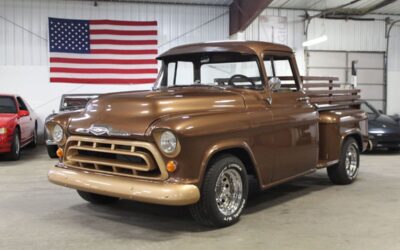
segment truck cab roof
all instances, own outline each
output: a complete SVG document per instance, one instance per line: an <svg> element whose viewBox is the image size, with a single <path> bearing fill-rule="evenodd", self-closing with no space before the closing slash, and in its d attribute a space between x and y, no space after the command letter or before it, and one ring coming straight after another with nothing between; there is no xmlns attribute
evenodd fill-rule
<svg viewBox="0 0 400 250"><path fill-rule="evenodd" d="M258 41L218 41L216 42L212 42L198 43L179 46L171 49L167 51L160 55L157 59L163 59L172 56L187 54L194 54L214 52L238 53L245 54L251 54L258 55L264 51L276 51L292 53L293 51L290 47L280 44L271 43Z"/></svg>

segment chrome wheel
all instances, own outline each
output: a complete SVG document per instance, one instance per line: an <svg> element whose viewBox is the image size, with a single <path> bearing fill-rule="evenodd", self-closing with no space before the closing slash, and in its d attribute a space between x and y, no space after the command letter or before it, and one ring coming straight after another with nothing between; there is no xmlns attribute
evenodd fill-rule
<svg viewBox="0 0 400 250"><path fill-rule="evenodd" d="M230 216L234 214L239 209L242 202L243 196L243 184L241 176L239 172L235 169L240 167L235 164L231 164L221 172L217 180L215 189L216 197L216 201L218 210L225 216Z"/></svg>
<svg viewBox="0 0 400 250"><path fill-rule="evenodd" d="M358 160L359 160L356 146L353 144L351 144L348 148L346 152L345 165L346 172L348 177L351 179L355 178L358 172L358 165L359 167Z"/></svg>

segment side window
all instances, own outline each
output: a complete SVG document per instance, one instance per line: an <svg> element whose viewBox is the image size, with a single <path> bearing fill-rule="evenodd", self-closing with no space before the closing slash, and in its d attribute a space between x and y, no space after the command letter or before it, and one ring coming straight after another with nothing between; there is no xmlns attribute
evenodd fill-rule
<svg viewBox="0 0 400 250"><path fill-rule="evenodd" d="M167 86L172 86L174 85L175 75L176 64L175 62L171 62L169 63L168 64L168 73Z"/></svg>
<svg viewBox="0 0 400 250"><path fill-rule="evenodd" d="M168 63L168 81L167 79L168 86L172 86L177 85L175 86L184 85L192 85L194 80L194 66L192 62L184 61L179 61L177 62L172 62Z"/></svg>
<svg viewBox="0 0 400 250"><path fill-rule="evenodd" d="M293 70L291 66L290 57L269 56L264 58L264 64L269 81L273 77L279 79L280 83L280 88L276 91L297 91L299 86L296 80Z"/></svg>
<svg viewBox="0 0 400 250"><path fill-rule="evenodd" d="M17 99L19 107L20 110L24 110L28 111L28 109L23 100L21 99L23 98L17 97Z"/></svg>

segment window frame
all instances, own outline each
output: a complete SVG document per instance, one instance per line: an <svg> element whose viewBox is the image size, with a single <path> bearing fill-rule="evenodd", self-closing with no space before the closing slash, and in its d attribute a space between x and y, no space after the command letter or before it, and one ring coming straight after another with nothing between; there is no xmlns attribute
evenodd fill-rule
<svg viewBox="0 0 400 250"><path fill-rule="evenodd" d="M270 52L272 51L264 51L261 55L262 64L264 68L265 76L266 81L268 82L269 75L268 74L265 67L265 58L270 57L272 58L271 63L271 67L273 70L273 74L276 75L274 61L273 57L284 57L288 59L291 70L293 75L293 79L295 83L296 88L295 92L301 91L301 79L299 79L299 73L298 71L296 62L294 57L292 53L282 52L276 51ZM267 83L268 89L270 89L268 85Z"/></svg>

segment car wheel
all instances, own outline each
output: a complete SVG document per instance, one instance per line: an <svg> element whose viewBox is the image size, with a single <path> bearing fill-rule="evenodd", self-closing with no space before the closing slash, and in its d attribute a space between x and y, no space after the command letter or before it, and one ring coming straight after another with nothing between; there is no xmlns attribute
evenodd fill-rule
<svg viewBox="0 0 400 250"><path fill-rule="evenodd" d="M16 161L17 160L20 158L20 153L21 149L20 140L19 131L20 130L16 129L13 136L12 140L11 151L8 153L8 157L6 157L10 160Z"/></svg>
<svg viewBox="0 0 400 250"><path fill-rule="evenodd" d="M327 168L328 175L331 181L335 184L344 185L352 183L356 178L358 174L359 170L359 158L360 160L359 152L359 148L357 143L354 138L350 137L344 141L341 152L341 157L340 155L339 163L333 166Z"/></svg>
<svg viewBox="0 0 400 250"><path fill-rule="evenodd" d="M89 202L95 204L103 204L101 205L111 204L115 203L119 201L119 198L101 195L83 191L77 190L78 193L80 197Z"/></svg>
<svg viewBox="0 0 400 250"><path fill-rule="evenodd" d="M247 201L248 187L247 173L244 164L236 157L232 155L224 155L213 162L205 174L201 190L201 197L199 202L189 207L192 216L199 224L211 226L222 227L231 225L237 222Z"/></svg>
<svg viewBox="0 0 400 250"><path fill-rule="evenodd" d="M55 159L53 158L58 158L57 154L58 146L56 145L47 145L46 148L47 146L47 150L49 157Z"/></svg>

